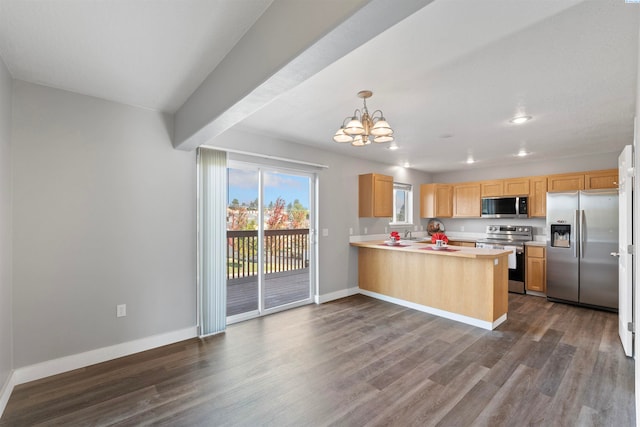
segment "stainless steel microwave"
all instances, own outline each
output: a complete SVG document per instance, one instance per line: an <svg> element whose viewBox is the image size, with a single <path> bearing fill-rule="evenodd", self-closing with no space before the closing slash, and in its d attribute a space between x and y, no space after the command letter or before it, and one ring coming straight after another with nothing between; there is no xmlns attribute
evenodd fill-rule
<svg viewBox="0 0 640 427"><path fill-rule="evenodd" d="M524 196L517 196L513 197L486 197L482 198L482 208L481 217L486 218L524 218L528 217L528 197Z"/></svg>

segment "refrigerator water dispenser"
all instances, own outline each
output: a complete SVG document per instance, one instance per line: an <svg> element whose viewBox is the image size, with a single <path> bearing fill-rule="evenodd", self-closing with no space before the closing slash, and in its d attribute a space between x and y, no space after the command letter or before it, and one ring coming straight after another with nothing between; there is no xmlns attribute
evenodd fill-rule
<svg viewBox="0 0 640 427"><path fill-rule="evenodd" d="M571 239L571 225L567 224L551 224L551 247L569 248Z"/></svg>

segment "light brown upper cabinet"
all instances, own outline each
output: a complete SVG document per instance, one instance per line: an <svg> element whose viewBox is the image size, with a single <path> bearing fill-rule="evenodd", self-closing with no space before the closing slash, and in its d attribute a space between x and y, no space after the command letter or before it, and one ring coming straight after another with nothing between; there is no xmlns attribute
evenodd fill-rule
<svg viewBox="0 0 640 427"><path fill-rule="evenodd" d="M510 179L503 179L503 196L526 196L530 195L530 182L529 178L514 178Z"/></svg>
<svg viewBox="0 0 640 427"><path fill-rule="evenodd" d="M379 174L364 174L359 176L359 217L387 217L391 218L393 215L393 177Z"/></svg>
<svg viewBox="0 0 640 427"><path fill-rule="evenodd" d="M498 197L503 195L503 180L490 180L486 181L480 181L481 193L481 197Z"/></svg>
<svg viewBox="0 0 640 427"><path fill-rule="evenodd" d="M585 173L585 189L601 189L618 188L618 169L608 169L610 170L592 171Z"/></svg>
<svg viewBox="0 0 640 427"><path fill-rule="evenodd" d="M471 183L457 184L453 185L453 217L481 217L481 186L479 182L473 182Z"/></svg>
<svg viewBox="0 0 640 427"><path fill-rule="evenodd" d="M569 173L565 174L548 175L547 179L547 188L549 192L568 191L574 191L581 190L585 189L584 177L585 177L584 173Z"/></svg>
<svg viewBox="0 0 640 427"><path fill-rule="evenodd" d="M547 182L547 177L545 176L530 177L530 192L528 205L529 217L546 217L546 204Z"/></svg>
<svg viewBox="0 0 640 427"><path fill-rule="evenodd" d="M422 184L420 188L420 214L421 218L449 218L453 216L453 186L446 184Z"/></svg>
<svg viewBox="0 0 640 427"><path fill-rule="evenodd" d="M588 172L548 175L548 192L567 191L572 191L590 189L605 189L618 187L618 169L608 169L608 170L586 171Z"/></svg>
<svg viewBox="0 0 640 427"><path fill-rule="evenodd" d="M511 179L505 179L481 181L480 183L481 189L481 197L521 196L529 196L529 178L513 178Z"/></svg>

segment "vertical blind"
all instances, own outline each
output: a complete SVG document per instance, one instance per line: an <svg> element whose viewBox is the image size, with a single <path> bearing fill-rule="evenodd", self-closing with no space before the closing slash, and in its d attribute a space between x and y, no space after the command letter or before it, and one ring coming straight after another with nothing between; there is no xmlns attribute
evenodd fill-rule
<svg viewBox="0 0 640 427"><path fill-rule="evenodd" d="M226 152L203 148L198 148L198 269L199 319L199 335L204 336L222 332L226 329L226 214L227 196L227 156Z"/></svg>

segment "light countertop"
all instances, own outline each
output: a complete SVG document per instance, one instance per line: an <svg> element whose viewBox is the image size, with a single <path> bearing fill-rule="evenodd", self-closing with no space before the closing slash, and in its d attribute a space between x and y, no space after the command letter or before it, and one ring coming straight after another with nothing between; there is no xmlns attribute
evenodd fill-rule
<svg viewBox="0 0 640 427"><path fill-rule="evenodd" d="M401 241L401 246L394 246L386 245L382 239L377 241L359 242L354 242L350 243L351 246L402 252L407 252L420 253L428 255L456 257L471 258L479 259L482 258L493 258L501 256L507 256L512 252L503 250L491 249L482 249L469 247L455 246L447 246L452 251L426 249L436 246L430 243L411 241Z"/></svg>

